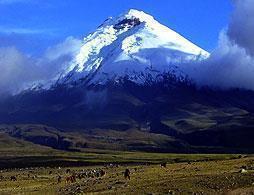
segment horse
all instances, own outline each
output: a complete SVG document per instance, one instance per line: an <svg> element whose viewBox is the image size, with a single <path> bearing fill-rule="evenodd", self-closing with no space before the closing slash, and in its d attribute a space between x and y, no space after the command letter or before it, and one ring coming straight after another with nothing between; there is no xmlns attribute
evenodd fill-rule
<svg viewBox="0 0 254 195"><path fill-rule="evenodd" d="M130 181L130 170L128 169L126 169L124 173L124 175L125 179L129 179Z"/></svg>
<svg viewBox="0 0 254 195"><path fill-rule="evenodd" d="M17 180L16 176L11 176L10 179L12 181L17 181Z"/></svg>
<svg viewBox="0 0 254 195"><path fill-rule="evenodd" d="M76 176L75 175L71 175L71 176L66 177L66 183L72 183L76 182Z"/></svg>
<svg viewBox="0 0 254 195"><path fill-rule="evenodd" d="M106 175L106 171L102 170L100 170L100 177L102 177Z"/></svg>
<svg viewBox="0 0 254 195"><path fill-rule="evenodd" d="M161 163L160 166L166 168L167 164L168 163Z"/></svg>
<svg viewBox="0 0 254 195"><path fill-rule="evenodd" d="M59 175L57 179L58 183L61 183L62 179L63 178Z"/></svg>
<svg viewBox="0 0 254 195"><path fill-rule="evenodd" d="M66 169L66 172L67 174L71 172L71 170L70 169Z"/></svg>

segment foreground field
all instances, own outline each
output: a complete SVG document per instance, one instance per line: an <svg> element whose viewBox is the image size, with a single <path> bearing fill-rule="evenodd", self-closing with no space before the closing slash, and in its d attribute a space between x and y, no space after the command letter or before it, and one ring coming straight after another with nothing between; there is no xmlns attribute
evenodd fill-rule
<svg viewBox="0 0 254 195"><path fill-rule="evenodd" d="M102 165L94 166L62 167L58 167L52 168L48 167L9 169L2 169L0 173L0 194L241 194L243 193L248 194L254 193L254 172L252 171L254 163L254 157L250 156L216 155L203 155L178 155L146 154L137 153L136 156L140 155L147 157L147 163L139 162L106 163ZM156 157L160 156L160 161L163 162L163 156L166 161L173 159L179 159L166 164L168 165L162 168L158 162L149 160L152 157ZM130 180L125 179L123 174L126 169L130 169ZM69 178L75 175L76 181L70 181ZM106 174L98 174L102 169Z"/></svg>

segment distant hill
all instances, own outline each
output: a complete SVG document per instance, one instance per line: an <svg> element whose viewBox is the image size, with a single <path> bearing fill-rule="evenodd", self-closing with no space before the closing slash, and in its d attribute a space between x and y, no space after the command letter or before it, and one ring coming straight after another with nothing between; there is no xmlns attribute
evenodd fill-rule
<svg viewBox="0 0 254 195"><path fill-rule="evenodd" d="M7 133L13 137L64 150L75 150L82 147L127 150L174 152L253 152L254 146L252 140L254 123L253 104L254 91L234 90L223 91L208 89L196 89L190 82L176 81L171 77L168 81L152 83L145 86L130 81L102 86L85 87L82 85L70 88L61 85L49 90L29 91L10 98L1 104L0 122L7 124L44 124L32 126L27 125L15 126L11 125Z"/></svg>

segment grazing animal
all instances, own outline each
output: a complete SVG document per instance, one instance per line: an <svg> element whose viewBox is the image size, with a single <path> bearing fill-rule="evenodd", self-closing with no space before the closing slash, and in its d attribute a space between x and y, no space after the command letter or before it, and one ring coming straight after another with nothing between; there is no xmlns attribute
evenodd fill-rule
<svg viewBox="0 0 254 195"><path fill-rule="evenodd" d="M77 176L74 175L66 177L66 183L72 183L76 182L76 177Z"/></svg>
<svg viewBox="0 0 254 195"><path fill-rule="evenodd" d="M70 168L69 170L68 168L66 171L67 174L71 172Z"/></svg>
<svg viewBox="0 0 254 195"><path fill-rule="evenodd" d="M50 175L54 172L51 171L49 171L49 175Z"/></svg>
<svg viewBox="0 0 254 195"><path fill-rule="evenodd" d="M167 164L168 163L161 163L160 166L166 168Z"/></svg>
<svg viewBox="0 0 254 195"><path fill-rule="evenodd" d="M102 177L106 175L106 171L102 170L101 171L101 177Z"/></svg>
<svg viewBox="0 0 254 195"><path fill-rule="evenodd" d="M246 173L249 172L245 169L242 169L238 172L242 173Z"/></svg>
<svg viewBox="0 0 254 195"><path fill-rule="evenodd" d="M10 179L12 181L17 181L17 178L15 176L11 176Z"/></svg>
<svg viewBox="0 0 254 195"><path fill-rule="evenodd" d="M34 180L38 177L35 175L31 177L33 178L32 179Z"/></svg>
<svg viewBox="0 0 254 195"><path fill-rule="evenodd" d="M82 174L78 174L77 177L80 181L83 177Z"/></svg>
<svg viewBox="0 0 254 195"><path fill-rule="evenodd" d="M61 183L62 179L63 178L59 175L57 179L58 183Z"/></svg>
<svg viewBox="0 0 254 195"><path fill-rule="evenodd" d="M128 169L126 169L124 173L124 175L125 179L129 179L130 181L130 170Z"/></svg>

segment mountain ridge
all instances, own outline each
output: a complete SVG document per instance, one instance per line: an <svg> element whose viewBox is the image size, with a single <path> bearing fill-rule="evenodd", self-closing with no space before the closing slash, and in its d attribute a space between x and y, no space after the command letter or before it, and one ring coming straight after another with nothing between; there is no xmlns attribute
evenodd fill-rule
<svg viewBox="0 0 254 195"><path fill-rule="evenodd" d="M252 100L254 96L254 92L236 89L232 90L222 91L206 88L200 89L187 80L177 80L174 75L169 75L163 81L147 83L146 85L140 85L127 79L121 81L121 83L110 82L103 86L90 86L78 85L70 87L65 85L58 85L49 90L29 91L23 93L9 98L5 101L0 103L0 124L37 124L46 125L55 128L60 129L65 132L80 134L85 133L94 143L89 147L104 147L111 148L114 144L114 140L121 145L123 143L131 144L127 148L133 150L150 151L155 149L147 145L153 136L157 135L162 138L166 136L172 140L178 141L165 143L163 139L153 139L157 145L156 152L181 152L186 151L212 153L236 153L241 152L250 153L254 150L254 146L252 141L254 124L254 103ZM141 135L149 138L147 143L137 137L121 137L131 132L136 132L135 135ZM120 135L121 139L115 136L116 134ZM29 136L25 139L34 139ZM136 143L137 138L140 142ZM172 149L171 144L175 145ZM21 131L28 131L24 129Z"/></svg>
<svg viewBox="0 0 254 195"><path fill-rule="evenodd" d="M58 148L70 149L68 144L76 144L68 140L76 140L81 134L85 134L86 142L92 148L103 148L112 149L117 142L119 149L165 152L234 152L242 151L249 153L254 152L254 146L252 141L254 124L254 92L242 89L229 89L223 90L207 87L197 87L188 76L182 72L180 66L186 63L197 62L207 58L210 54L199 56L200 47L195 53L185 53L179 45L178 52L172 42L178 42L174 36L180 37L184 43L193 45L178 34L161 25L150 16L138 11L131 11L116 20L112 19L107 20L97 31L86 38L80 53L81 57L80 64L74 63L73 69L49 88L36 87L0 101L0 124L24 124L17 132L14 125L14 130L3 132L21 139L32 140ZM165 46L165 40L157 33L158 28L151 29L151 26L141 22L145 19L157 25L167 32L174 33L173 38L169 36ZM55 133L50 137L51 143L47 142L49 133L45 125L54 128L61 129L56 140ZM125 46L134 43L128 39L134 36L134 42L142 42L130 48ZM166 63L167 59L174 61L179 63ZM138 19L135 15L141 13L142 18ZM29 132L31 123L34 131ZM32 125L40 123L40 127ZM78 136L70 136L75 132ZM127 72L126 67L132 68ZM107 36L114 37L107 40ZM101 57L103 61L97 61ZM36 139L32 136L36 133ZM127 40L127 44L122 44ZM129 133L133 135L128 137Z"/></svg>
<svg viewBox="0 0 254 195"><path fill-rule="evenodd" d="M120 77L128 75L131 80L142 83L142 80L136 79L136 75L142 73L146 74L148 73L155 77L160 73L175 70L173 71L178 72L176 67L181 65L183 63L188 63L192 61L198 61L208 58L210 54L192 43L174 31L158 22L151 16L141 11L131 9L118 17L107 19L103 24L99 26L95 32L85 37L79 53L67 69L63 81L69 80L74 81L89 78L90 83L105 83L106 80L113 79L117 80Z"/></svg>

